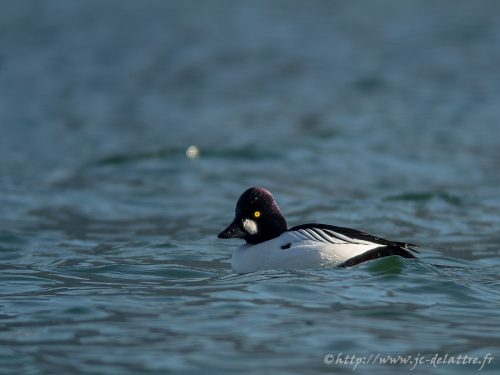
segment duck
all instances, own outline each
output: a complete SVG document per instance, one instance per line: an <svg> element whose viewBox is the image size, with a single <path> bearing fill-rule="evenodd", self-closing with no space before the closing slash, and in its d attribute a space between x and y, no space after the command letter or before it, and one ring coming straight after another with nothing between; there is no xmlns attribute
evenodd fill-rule
<svg viewBox="0 0 500 375"><path fill-rule="evenodd" d="M287 222L279 207L270 191L261 187L251 187L244 192L237 201L234 219L228 227L218 234L218 238L225 239L235 238L242 239L246 242L235 249L231 257L231 268L234 273L249 273L264 270L285 270L308 269L331 267L351 267L372 260L389 256L398 256L410 259L416 259L416 245L410 243L392 241L358 230L344 227L315 223L298 225L288 229Z"/></svg>

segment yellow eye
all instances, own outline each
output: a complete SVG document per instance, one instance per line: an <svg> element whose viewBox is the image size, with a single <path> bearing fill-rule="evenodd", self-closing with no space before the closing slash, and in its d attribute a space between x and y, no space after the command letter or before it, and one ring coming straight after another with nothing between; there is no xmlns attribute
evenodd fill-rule
<svg viewBox="0 0 500 375"><path fill-rule="evenodd" d="M257 218L261 216L261 215L260 211L255 211L254 213L254 217Z"/></svg>

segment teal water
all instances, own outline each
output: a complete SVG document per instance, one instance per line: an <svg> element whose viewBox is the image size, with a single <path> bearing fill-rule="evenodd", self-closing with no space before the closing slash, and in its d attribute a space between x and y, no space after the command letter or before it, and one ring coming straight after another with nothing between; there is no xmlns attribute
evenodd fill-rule
<svg viewBox="0 0 500 375"><path fill-rule="evenodd" d="M500 6L494 1L395 2L236 2L152 1L141 5L133 1L100 2L29 1L4 3L0 19L0 280L0 373L13 374L318 373L497 373L500 369L500 238L499 149ZM261 185L272 191L291 225L314 222L353 227L396 240L419 244L420 261L389 257L346 269L268 271L236 276L230 269L230 253L240 242L215 238L232 218L235 202L246 187ZM400 355L414 362L383 364L383 359ZM451 363L459 356L477 357L478 363ZM340 363L338 357L352 356L370 363ZM199 149L197 157L186 153L191 144Z"/></svg>

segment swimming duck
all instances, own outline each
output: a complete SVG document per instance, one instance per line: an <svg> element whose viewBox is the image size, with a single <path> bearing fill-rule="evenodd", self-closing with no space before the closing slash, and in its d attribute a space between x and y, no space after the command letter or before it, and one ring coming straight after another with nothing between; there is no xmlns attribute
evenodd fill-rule
<svg viewBox="0 0 500 375"><path fill-rule="evenodd" d="M246 243L233 250L231 261L231 267L234 273L245 273L271 269L304 269L336 266L341 267L347 267L378 258L395 255L405 258L416 258L413 253L419 253L414 249L415 245L404 242L394 242L358 230L342 227L323 224L303 224L288 229L286 221L272 194L266 189L259 187L251 187L240 196L236 206L234 219L228 227L218 234L218 238L237 238L244 239Z"/></svg>

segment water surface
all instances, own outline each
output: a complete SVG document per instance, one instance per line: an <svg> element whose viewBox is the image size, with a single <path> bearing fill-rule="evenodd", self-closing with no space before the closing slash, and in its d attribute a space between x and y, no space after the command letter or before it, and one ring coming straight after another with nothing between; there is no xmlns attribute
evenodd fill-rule
<svg viewBox="0 0 500 375"><path fill-rule="evenodd" d="M447 356L496 357L480 371L496 373L500 370L500 267L499 120L500 7L496 1L385 2L235 2L153 1L140 5L135 1L71 3L53 0L3 4L0 23L0 273L0 373L146 374L183 373L353 373L353 365L324 363L325 355L388 356ZM268 271L236 276L230 271L229 256L239 241L219 241L215 235L231 221L237 198L247 188L258 184L272 190L291 226L309 222L322 222L365 230L392 239L419 244L421 261L385 258L348 269ZM427 362L415 367L414 373L471 374L479 369L479 365L434 364ZM387 374L411 370L412 364L357 364L356 373ZM192 144L200 150L195 159L185 154Z"/></svg>

